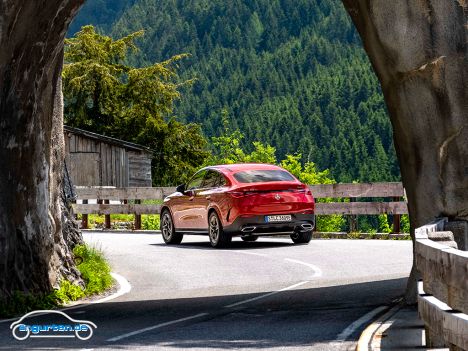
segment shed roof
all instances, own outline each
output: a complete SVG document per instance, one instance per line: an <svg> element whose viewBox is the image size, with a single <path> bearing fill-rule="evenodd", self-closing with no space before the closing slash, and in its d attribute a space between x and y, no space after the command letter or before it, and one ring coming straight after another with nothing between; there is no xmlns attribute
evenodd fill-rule
<svg viewBox="0 0 468 351"><path fill-rule="evenodd" d="M152 153L150 149L144 146L126 141L120 139L114 138L99 134L76 128L64 125L64 132L68 132L85 137L110 144L112 144L124 148L128 150L144 152L150 154Z"/></svg>

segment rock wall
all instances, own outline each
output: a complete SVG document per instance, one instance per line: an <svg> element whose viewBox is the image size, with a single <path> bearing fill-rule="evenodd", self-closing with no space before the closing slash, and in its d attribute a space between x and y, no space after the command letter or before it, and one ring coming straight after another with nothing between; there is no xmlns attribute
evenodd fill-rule
<svg viewBox="0 0 468 351"><path fill-rule="evenodd" d="M342 0L357 28L375 71L380 81L392 122L396 150L407 195L412 228L416 228L439 217L447 217L451 220L468 221L468 63L467 0ZM415 286L411 280L409 296L415 301Z"/></svg>

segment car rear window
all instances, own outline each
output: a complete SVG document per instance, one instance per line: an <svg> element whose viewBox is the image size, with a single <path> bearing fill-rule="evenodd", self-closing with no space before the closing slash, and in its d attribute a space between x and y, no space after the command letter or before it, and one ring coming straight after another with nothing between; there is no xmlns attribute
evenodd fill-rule
<svg viewBox="0 0 468 351"><path fill-rule="evenodd" d="M296 179L292 175L287 172L283 170L250 170L238 172L233 175L236 180L241 183L250 183L262 182L285 181L293 181Z"/></svg>

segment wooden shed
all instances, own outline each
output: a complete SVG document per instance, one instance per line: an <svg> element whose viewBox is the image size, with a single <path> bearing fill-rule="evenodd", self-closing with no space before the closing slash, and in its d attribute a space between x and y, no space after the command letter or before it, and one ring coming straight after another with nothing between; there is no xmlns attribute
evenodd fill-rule
<svg viewBox="0 0 468 351"><path fill-rule="evenodd" d="M152 187L151 168L151 153L149 149L140 145L109 137L67 126L64 127L67 167L73 184L77 186L104 186L127 187Z"/></svg>

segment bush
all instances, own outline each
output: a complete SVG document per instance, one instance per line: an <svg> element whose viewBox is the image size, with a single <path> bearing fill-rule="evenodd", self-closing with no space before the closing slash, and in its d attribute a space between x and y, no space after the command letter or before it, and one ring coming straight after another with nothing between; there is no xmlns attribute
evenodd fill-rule
<svg viewBox="0 0 468 351"><path fill-rule="evenodd" d="M110 274L111 269L104 256L101 250L95 247L91 247L87 245L77 245L73 251L76 256L80 257L84 260L77 266L81 273L82 277L86 284L86 287L84 291L85 295L87 296L102 292L111 287L113 282L112 276Z"/></svg>
<svg viewBox="0 0 468 351"><path fill-rule="evenodd" d="M409 216L407 215L402 215L401 218L401 232L404 233L410 233L410 227Z"/></svg>
<svg viewBox="0 0 468 351"><path fill-rule="evenodd" d="M53 295L57 300L60 303L67 303L71 301L75 301L85 296L85 292L84 291L80 286L73 284L70 282L65 280L61 284L59 289L55 291L54 291Z"/></svg>
<svg viewBox="0 0 468 351"><path fill-rule="evenodd" d="M378 216L379 226L379 231L382 233L392 233L393 231L393 226L390 226L388 222L388 217L386 214L382 214Z"/></svg>
<svg viewBox="0 0 468 351"><path fill-rule="evenodd" d="M159 230L160 228L160 216L158 215L142 215L141 225L143 230Z"/></svg>

